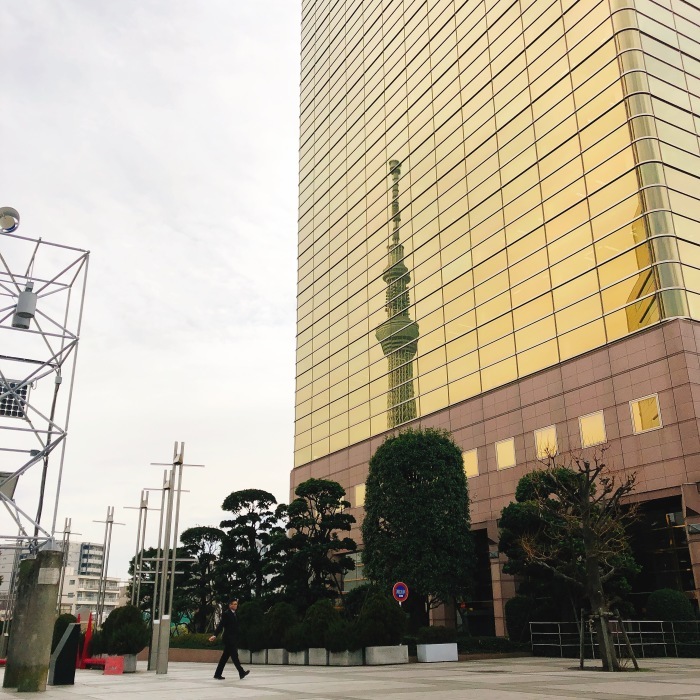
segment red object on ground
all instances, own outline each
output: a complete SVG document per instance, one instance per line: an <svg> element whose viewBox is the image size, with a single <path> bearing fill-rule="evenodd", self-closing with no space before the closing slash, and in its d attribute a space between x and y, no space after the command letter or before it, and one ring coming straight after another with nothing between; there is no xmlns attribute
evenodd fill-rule
<svg viewBox="0 0 700 700"><path fill-rule="evenodd" d="M104 675L119 675L123 674L124 666L124 656L110 656L103 661L106 661L104 669Z"/></svg>
<svg viewBox="0 0 700 700"><path fill-rule="evenodd" d="M79 650L77 668L83 669L87 668L87 664L90 644L93 632L92 616L92 612L90 612L87 625L84 642L82 650ZM91 661L96 661L95 659L91 659Z"/></svg>
<svg viewBox="0 0 700 700"><path fill-rule="evenodd" d="M6 659L4 658L0 658L0 666L5 666L6 664Z"/></svg>

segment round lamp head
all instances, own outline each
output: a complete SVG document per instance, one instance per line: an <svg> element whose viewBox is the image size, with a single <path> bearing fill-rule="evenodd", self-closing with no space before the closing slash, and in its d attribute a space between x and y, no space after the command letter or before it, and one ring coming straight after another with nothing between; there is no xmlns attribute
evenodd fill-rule
<svg viewBox="0 0 700 700"><path fill-rule="evenodd" d="M9 233L14 231L18 228L20 220L19 212L11 207L0 207L0 231L3 233Z"/></svg>

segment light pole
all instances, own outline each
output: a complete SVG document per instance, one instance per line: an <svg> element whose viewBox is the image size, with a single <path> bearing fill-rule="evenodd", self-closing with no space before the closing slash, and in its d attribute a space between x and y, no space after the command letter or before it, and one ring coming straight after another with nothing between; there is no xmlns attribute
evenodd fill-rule
<svg viewBox="0 0 700 700"><path fill-rule="evenodd" d="M103 557L100 578L100 584L98 592L96 615L96 624L101 627L103 623L102 618L104 607L108 569L110 547L111 547L112 526L115 524L120 525L124 525L124 523L115 523L113 518L114 514L114 506L108 506L106 520L104 521L92 521L95 522L105 522L105 532L103 550Z"/></svg>
<svg viewBox="0 0 700 700"><path fill-rule="evenodd" d="M175 442L172 464L151 463L156 466L171 466L170 470L166 472L163 489L163 502L164 506L161 510L161 529L164 529L162 556L158 556L162 563L159 594L158 595L158 609L160 613L160 623L156 629L157 621L153 617L152 651L149 660L149 671L154 663L158 674L167 674L170 626L172 615L175 574L178 561L191 561L187 559L177 559L177 552L180 500L182 489L182 471L184 467L205 467L200 464L184 464L184 443ZM167 573L169 569L171 578L169 589L167 583ZM172 548L172 557L169 556ZM167 505L165 502L167 492Z"/></svg>

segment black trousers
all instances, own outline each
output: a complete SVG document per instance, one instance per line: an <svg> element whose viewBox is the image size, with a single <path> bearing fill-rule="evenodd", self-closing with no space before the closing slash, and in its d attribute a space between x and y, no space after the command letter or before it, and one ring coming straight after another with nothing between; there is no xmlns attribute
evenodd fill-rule
<svg viewBox="0 0 700 700"><path fill-rule="evenodd" d="M244 670L240 663L237 649L235 644L225 644L223 652L216 669L215 676L221 676L228 659L231 658L240 676L244 673Z"/></svg>

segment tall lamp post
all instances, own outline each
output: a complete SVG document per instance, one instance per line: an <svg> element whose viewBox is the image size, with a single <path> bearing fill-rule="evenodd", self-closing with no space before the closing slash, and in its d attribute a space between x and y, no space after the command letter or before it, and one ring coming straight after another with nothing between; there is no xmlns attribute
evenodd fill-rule
<svg viewBox="0 0 700 700"><path fill-rule="evenodd" d="M98 593L96 615L96 624L101 627L103 623L102 617L104 609L110 549L111 545L112 528L114 524L123 525L126 523L114 523L114 506L108 506L106 520L104 521L92 521L95 522L105 522L105 532L103 550L103 557L100 578L100 585Z"/></svg>

